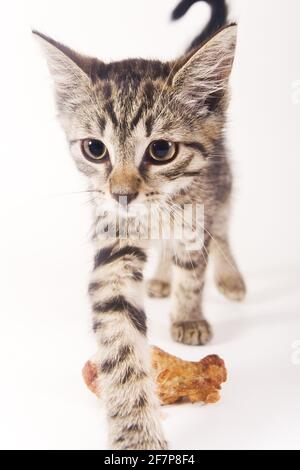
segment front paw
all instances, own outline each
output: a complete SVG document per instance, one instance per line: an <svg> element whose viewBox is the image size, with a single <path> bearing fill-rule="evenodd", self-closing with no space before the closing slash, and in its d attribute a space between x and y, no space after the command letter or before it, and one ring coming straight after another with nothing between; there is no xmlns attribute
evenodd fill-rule
<svg viewBox="0 0 300 470"><path fill-rule="evenodd" d="M197 321L188 321L174 322L171 327L171 334L173 339L178 342L188 345L204 345L208 343L212 338L212 332L211 328L209 324L206 320L199 320Z"/></svg>

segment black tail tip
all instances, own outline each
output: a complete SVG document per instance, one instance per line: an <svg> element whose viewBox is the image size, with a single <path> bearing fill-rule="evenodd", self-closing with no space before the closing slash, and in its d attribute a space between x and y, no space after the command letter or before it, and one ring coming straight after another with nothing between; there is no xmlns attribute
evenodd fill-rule
<svg viewBox="0 0 300 470"><path fill-rule="evenodd" d="M182 0L173 11L171 15L171 19L173 20L177 20L183 17L187 12L191 6L195 1L196 0Z"/></svg>

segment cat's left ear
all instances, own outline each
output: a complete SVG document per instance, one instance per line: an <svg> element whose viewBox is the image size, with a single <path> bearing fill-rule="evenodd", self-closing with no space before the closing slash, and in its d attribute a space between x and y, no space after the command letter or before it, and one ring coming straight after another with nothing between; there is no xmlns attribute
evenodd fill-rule
<svg viewBox="0 0 300 470"><path fill-rule="evenodd" d="M183 59L183 64L175 74L172 82L176 96L179 101L192 108L198 113L204 114L208 111L214 111L227 91L229 77L231 72L236 48L237 26L234 24L223 29L197 50Z"/></svg>
<svg viewBox="0 0 300 470"><path fill-rule="evenodd" d="M54 80L58 105L60 107L71 103L79 98L82 94L87 93L91 85L92 68L94 60L84 56L78 53L58 42L34 30L33 33L42 47L48 63L49 68Z"/></svg>

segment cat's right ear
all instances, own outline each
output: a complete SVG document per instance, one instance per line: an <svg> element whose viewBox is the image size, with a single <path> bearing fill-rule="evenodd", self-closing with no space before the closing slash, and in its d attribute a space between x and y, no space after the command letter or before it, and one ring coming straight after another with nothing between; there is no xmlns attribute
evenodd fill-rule
<svg viewBox="0 0 300 470"><path fill-rule="evenodd" d="M41 46L47 60L49 68L54 80L56 90L58 105L62 104L61 100L66 104L73 101L78 96L87 93L91 85L91 73L93 60L78 53L58 42L34 30L33 33L35 37Z"/></svg>

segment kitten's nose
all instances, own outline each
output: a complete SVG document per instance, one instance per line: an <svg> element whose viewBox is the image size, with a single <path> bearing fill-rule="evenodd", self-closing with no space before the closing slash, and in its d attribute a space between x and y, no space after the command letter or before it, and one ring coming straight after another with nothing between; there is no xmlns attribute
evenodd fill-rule
<svg viewBox="0 0 300 470"><path fill-rule="evenodd" d="M141 179L136 168L122 165L115 167L112 172L110 176L109 187L111 195L114 199L118 201L121 206L125 206L130 204L138 196L141 184Z"/></svg>
<svg viewBox="0 0 300 470"><path fill-rule="evenodd" d="M119 202L119 204L125 207L126 206L130 204L133 200L137 198L138 194L138 192L134 193L112 193L112 197Z"/></svg>

